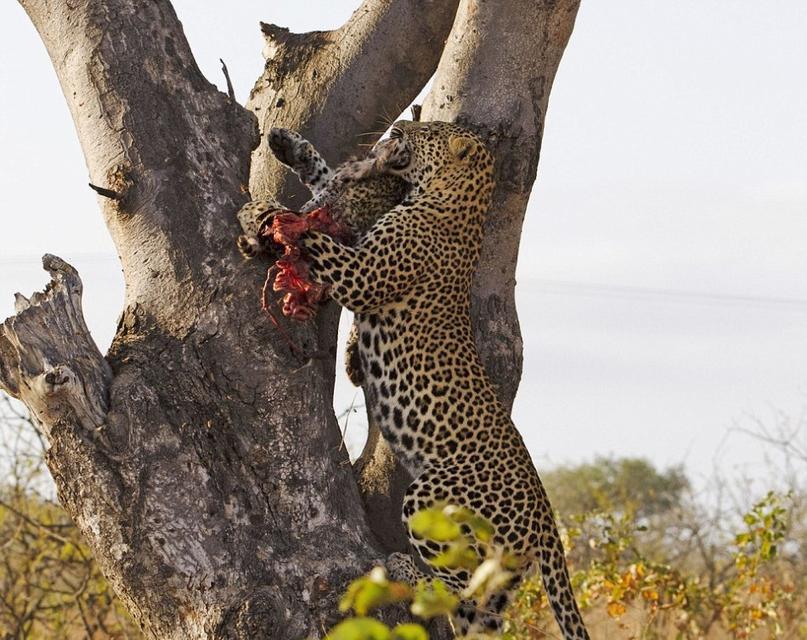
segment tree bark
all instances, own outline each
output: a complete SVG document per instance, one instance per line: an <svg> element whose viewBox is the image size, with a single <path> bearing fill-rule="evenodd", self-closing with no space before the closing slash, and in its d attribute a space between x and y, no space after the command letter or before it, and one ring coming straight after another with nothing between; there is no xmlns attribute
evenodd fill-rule
<svg viewBox="0 0 807 640"><path fill-rule="evenodd" d="M110 582L147 633L158 638L316 638L333 622L334 604L346 581L383 555L369 529L331 407L333 371L333 313L320 324L320 342L327 338L326 358L297 361L258 311L258 294L263 278L260 267L242 262L234 247L235 212L246 199L247 183L259 192L275 188L274 168L257 158L250 173L250 154L259 141L255 117L209 83L199 72L170 3L164 0L79 0L69 2L21 1L45 43L73 116L93 183L104 190L99 202L122 261L126 283L125 309L106 361L100 356L81 319L79 278L70 265L50 256L44 262L54 279L46 292L19 302L19 313L0 329L0 385L32 408L49 440L48 462L63 503L87 539ZM299 113L293 117L278 106L260 122L327 133L327 123L339 123L330 150L357 148L347 132L374 128L375 110L391 112L412 99L434 69L457 3L369 0L338 33L294 36L306 49L272 60L250 104L257 110L263 92L280 92ZM433 14L433 40L402 28L398 39L385 40L392 16L415 15L425 4ZM405 57L413 64L401 69L396 87L387 86L388 65ZM326 82L314 76L327 48L336 59ZM300 328L299 341L317 343L317 329Z"/></svg>

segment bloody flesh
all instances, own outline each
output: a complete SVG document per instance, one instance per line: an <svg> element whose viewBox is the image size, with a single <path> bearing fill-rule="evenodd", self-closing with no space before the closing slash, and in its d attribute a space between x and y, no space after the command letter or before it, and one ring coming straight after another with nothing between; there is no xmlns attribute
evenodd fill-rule
<svg viewBox="0 0 807 640"><path fill-rule="evenodd" d="M274 241L284 247L284 254L276 263L277 271L273 284L273 290L285 293L282 304L283 314L299 321L307 320L316 315L316 305L326 297L328 287L314 282L310 279L308 267L297 243L302 235L308 231L313 230L325 233L340 241L350 240L350 231L343 225L333 219L330 209L327 205L302 216L290 211L278 212L274 217L272 226L264 230L262 235L272 237Z"/></svg>

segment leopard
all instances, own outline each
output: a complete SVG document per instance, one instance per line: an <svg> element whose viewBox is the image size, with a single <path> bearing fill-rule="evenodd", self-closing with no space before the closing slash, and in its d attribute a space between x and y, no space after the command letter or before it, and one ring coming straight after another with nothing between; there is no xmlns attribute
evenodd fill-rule
<svg viewBox="0 0 807 640"><path fill-rule="evenodd" d="M481 606L473 600L463 600L450 621L457 635L502 630L503 613L524 577L539 570L555 618L566 640L590 638L572 590L562 541L547 494L520 434L487 374L476 347L471 318L471 286L481 249L485 221L495 189L495 159L480 135L457 123L398 121L364 159L354 161L342 171L346 179L365 179L370 176L395 175L411 185L404 200L378 218L357 243L349 246L320 231L303 231L295 239L307 263L309 278L329 287L329 295L356 315L359 353L370 411L387 442L413 479L405 493L401 517L412 547L425 565L451 589L460 594L472 578L468 570L428 565L445 546L419 537L409 524L412 514L441 503L466 508L486 518L494 527L493 543L524 560L510 583ZM411 582L430 577L412 555L396 552L385 562L391 577ZM276 225L294 227L292 214L283 214Z"/></svg>
<svg viewBox="0 0 807 640"><path fill-rule="evenodd" d="M331 217L344 229L346 239L352 241L362 237L380 216L404 200L410 185L400 177L389 174L379 174L357 179L352 173L355 159L350 159L333 169L311 142L297 132L287 128L273 127L267 135L267 144L275 158L290 169L311 193L311 198L298 209L298 213L309 213L322 208L327 208ZM284 209L273 197L248 201L236 214L244 232L237 237L237 248L246 259L253 259L263 254L277 257L279 248L267 231L271 229L275 215ZM345 368L348 379L357 387L362 385L364 378L358 354L358 333L355 321L350 327L344 352Z"/></svg>

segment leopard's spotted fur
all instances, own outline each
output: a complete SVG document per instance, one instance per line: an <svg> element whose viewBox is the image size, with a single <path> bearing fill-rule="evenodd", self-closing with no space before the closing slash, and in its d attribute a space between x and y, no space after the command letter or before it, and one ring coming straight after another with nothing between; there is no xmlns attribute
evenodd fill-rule
<svg viewBox="0 0 807 640"><path fill-rule="evenodd" d="M413 186L407 199L380 218L355 246L347 246L322 233L311 231L300 238L314 280L330 286L331 296L356 314L359 337L359 353L375 418L388 442L415 479L406 492L403 513L404 523L416 511L441 501L467 507L488 518L496 528L494 541L539 567L551 605L566 640L589 638L571 588L562 544L547 496L519 434L486 375L475 346L470 313L470 283L480 252L483 218L490 205L494 186L493 158L479 136L454 124L399 122L393 128L391 138L378 144L368 159L355 162L343 172L354 179L378 174L399 175ZM484 612L465 602L453 622L461 629L498 629L512 588L493 598ZM470 579L467 571L434 568L434 573L457 591ZM395 553L388 563L393 574L419 575L410 557ZM410 531L411 543L427 563L442 547L419 539Z"/></svg>

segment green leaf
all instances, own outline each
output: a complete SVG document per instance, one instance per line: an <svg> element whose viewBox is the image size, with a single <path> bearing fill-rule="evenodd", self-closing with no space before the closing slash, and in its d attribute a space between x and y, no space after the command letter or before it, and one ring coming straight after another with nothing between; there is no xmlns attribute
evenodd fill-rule
<svg viewBox="0 0 807 640"><path fill-rule="evenodd" d="M339 605L339 609L344 613L352 609L360 616L366 615L369 611L382 606L411 599L412 589L406 584L388 581L384 567L376 567L369 573L351 582Z"/></svg>
<svg viewBox="0 0 807 640"><path fill-rule="evenodd" d="M735 545L742 546L750 543L752 537L750 533L743 533L735 535Z"/></svg>
<svg viewBox="0 0 807 640"><path fill-rule="evenodd" d="M427 619L437 616L450 614L454 611L459 603L459 598L454 594L439 580L435 579L429 583L424 581L418 584L411 608L412 613L422 618Z"/></svg>
<svg viewBox="0 0 807 640"><path fill-rule="evenodd" d="M416 534L425 539L440 542L447 542L455 540L461 536L461 529L459 525L441 509L433 508L429 508L417 512L410 517L409 522L410 527Z"/></svg>
<svg viewBox="0 0 807 640"><path fill-rule="evenodd" d="M361 617L347 620L338 625L326 636L326 640L391 640L390 629L384 624L372 618Z"/></svg>
<svg viewBox="0 0 807 640"><path fill-rule="evenodd" d="M426 630L421 625L409 623L411 624L399 624L392 630L392 634L389 640L429 640L429 636Z"/></svg>
<svg viewBox="0 0 807 640"><path fill-rule="evenodd" d="M447 549L429 560L429 564L435 567L442 568L468 569L473 570L477 568L481 561L477 552L465 542L454 542Z"/></svg>

